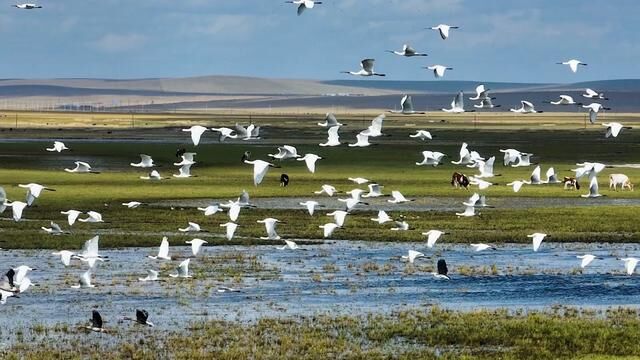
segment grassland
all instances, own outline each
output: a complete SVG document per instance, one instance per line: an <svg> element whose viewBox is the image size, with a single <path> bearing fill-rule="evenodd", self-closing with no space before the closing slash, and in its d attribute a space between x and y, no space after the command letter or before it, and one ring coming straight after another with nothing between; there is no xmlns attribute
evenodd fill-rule
<svg viewBox="0 0 640 360"><path fill-rule="evenodd" d="M116 330L109 334L87 334L65 325L51 327L35 326L21 332L28 345L15 345L3 354L7 359L74 358L118 359L123 358L149 359L158 358L187 359L321 359L330 358L353 359L637 359L640 349L636 335L640 328L639 313L633 310L614 309L601 313L562 308L544 312L516 313L497 311L453 312L432 308L428 310L405 311L389 315L374 315L359 317L316 316L297 320L285 319L264 319L248 324L214 321L191 323L186 334L183 330L160 334L152 329L133 327ZM53 342L46 340L57 337L61 340Z"/></svg>
<svg viewBox="0 0 640 360"><path fill-rule="evenodd" d="M57 192L45 192L35 207L25 209L25 222L1 221L0 248L76 247L94 233L102 233L102 246L155 246L161 234L171 235L171 241L181 243L186 237L175 232L189 221L196 221L211 233L201 235L215 244L227 243L218 225L227 221L223 213L207 219L193 207L179 207L171 211L162 201L192 199L233 199L245 188L254 197L312 197L322 184L332 184L343 192L357 187L345 179L349 176L363 176L384 185L387 194L396 189L411 197L451 197L463 200L471 193L451 188L449 181L451 172L461 170L470 175L476 171L447 163L436 168L415 166L424 149L445 152L451 161L456 159L461 142L468 142L470 148L486 156L497 155L495 172L502 175L491 179L497 184L485 191L489 200L517 196L526 203L528 198L574 199L586 191L565 191L560 185L526 186L517 195L505 184L512 180L529 178L531 168L502 167L499 148L513 148L534 153L544 172L551 165L562 175L571 175L577 161L597 161L609 164L637 163L640 146L640 134L633 130L625 132L617 139L604 139L600 125L581 130L579 115L519 117L518 129L512 128L512 115L488 116L474 128L461 119L436 122L420 117L397 117L386 120L385 130L390 136L373 140L378 145L367 148L321 148L316 145L326 136L324 130L314 125L321 117L308 115L295 121L287 117L256 118L251 121L263 126L263 140L252 143L237 141L217 142L211 133L203 135L203 144L193 148L187 134L180 131L178 124L201 123L213 126L230 125L233 120L224 114L213 115L144 115L148 128L122 128L118 119L126 119L127 114L58 114L20 113L20 117L56 124L60 130L41 128L2 130L0 179L10 199L22 199L25 191L16 184L35 182L54 188ZM391 241L421 241L420 230L439 228L451 232L448 241L518 242L527 240L526 233L540 230L554 235L554 241L640 242L640 227L635 206L556 207L551 208L495 209L483 211L483 216L460 220L451 212L428 211L424 212L402 211L416 231L392 232L369 221L374 213L363 208L349 217L347 226L335 232L334 238ZM286 221L278 230L285 237L316 240L322 235L317 227L330 219L322 215L311 218L302 210L256 209L242 212L239 222L241 226L233 243L257 243L264 230L255 220L270 216ZM241 154L248 149L254 158L266 159L281 144L296 145L300 153L313 152L326 158L318 163L316 174L310 174L302 163L294 161L279 162L281 169L272 169L261 186L253 187L250 167L240 162ZM198 177L154 182L139 180L145 171L127 165L138 160L137 153L152 155L163 177L176 172L172 164L178 146L198 152L192 173ZM72 209L101 211L107 224L74 224L73 234L56 237L47 236L39 229L53 220L63 225L65 217L58 212ZM606 169L600 177L601 192L613 199L638 199L640 192L615 192L607 190L608 174L622 171L634 179L640 179L640 169ZM345 115L344 140L352 141L358 131L368 125L358 115ZM71 167L76 159L90 162L101 174L68 174L62 168ZM60 154L43 151L55 139L65 140L73 151ZM407 138L417 128L430 129L435 139L424 143ZM136 209L125 209L120 203L132 200L153 204ZM105 125L104 130L79 126L97 118ZM279 187L279 174L288 173L292 182L287 188ZM539 121L557 125L544 127Z"/></svg>

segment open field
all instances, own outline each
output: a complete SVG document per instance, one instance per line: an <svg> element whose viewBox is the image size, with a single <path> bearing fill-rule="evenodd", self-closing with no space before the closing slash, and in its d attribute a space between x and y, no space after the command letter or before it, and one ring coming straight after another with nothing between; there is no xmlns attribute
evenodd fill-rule
<svg viewBox="0 0 640 360"><path fill-rule="evenodd" d="M605 313L584 312L562 307L552 312L517 314L501 311L449 312L437 308L364 317L345 316L341 317L317 316L297 320L265 319L249 324L220 321L190 323L187 334L182 329L161 335L149 329L135 329L127 326L112 334L88 336L68 325L36 326L22 331L22 336L30 345L18 345L6 349L6 359L81 358L118 359L123 358L152 359L156 358L195 359L206 358L227 359L247 358L262 359L314 359L331 357L358 359L637 359L640 349L635 335L640 328L637 311L623 310L612 310ZM51 338L61 339L52 343Z"/></svg>

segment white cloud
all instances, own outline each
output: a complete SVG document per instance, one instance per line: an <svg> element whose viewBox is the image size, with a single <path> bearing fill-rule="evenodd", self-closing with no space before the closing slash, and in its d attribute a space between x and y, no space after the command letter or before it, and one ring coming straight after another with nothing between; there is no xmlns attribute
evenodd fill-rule
<svg viewBox="0 0 640 360"><path fill-rule="evenodd" d="M92 43L91 44L93 47L101 51L111 53L123 52L135 49L143 45L148 40L145 36L137 33L121 34L107 33Z"/></svg>

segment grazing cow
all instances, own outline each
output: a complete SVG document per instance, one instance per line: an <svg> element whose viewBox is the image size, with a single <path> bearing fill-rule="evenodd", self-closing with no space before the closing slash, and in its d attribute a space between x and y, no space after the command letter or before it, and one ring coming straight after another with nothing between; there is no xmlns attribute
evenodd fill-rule
<svg viewBox="0 0 640 360"><path fill-rule="evenodd" d="M576 190L580 190L580 186L576 178L574 177L566 177L566 175L563 179L562 183L564 184L564 189L567 190L567 189L572 188Z"/></svg>
<svg viewBox="0 0 640 360"><path fill-rule="evenodd" d="M280 186L284 187L288 186L289 182L289 176L286 174L281 174L280 181Z"/></svg>
<svg viewBox="0 0 640 360"><path fill-rule="evenodd" d="M626 188L627 188L631 191L633 191L634 185L632 184L627 176L623 174L611 174L610 177L610 184L609 182L610 190L612 187L614 191L617 191L617 186L620 185L622 192Z"/></svg>
<svg viewBox="0 0 640 360"><path fill-rule="evenodd" d="M456 188L461 188L463 187L468 190L469 183L469 179L464 174L456 172L454 172L451 179L451 185L455 187Z"/></svg>

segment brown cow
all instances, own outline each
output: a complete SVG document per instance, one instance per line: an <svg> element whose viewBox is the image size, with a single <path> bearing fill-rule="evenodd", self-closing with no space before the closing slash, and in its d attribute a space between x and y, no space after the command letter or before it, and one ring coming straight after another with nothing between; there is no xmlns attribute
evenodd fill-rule
<svg viewBox="0 0 640 360"><path fill-rule="evenodd" d="M464 174L456 172L454 172L451 179L451 185L455 187L456 188L461 188L463 187L468 190L469 183L469 179Z"/></svg>

